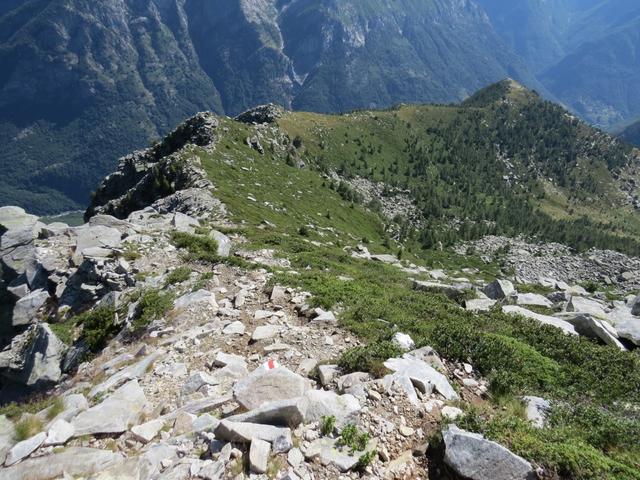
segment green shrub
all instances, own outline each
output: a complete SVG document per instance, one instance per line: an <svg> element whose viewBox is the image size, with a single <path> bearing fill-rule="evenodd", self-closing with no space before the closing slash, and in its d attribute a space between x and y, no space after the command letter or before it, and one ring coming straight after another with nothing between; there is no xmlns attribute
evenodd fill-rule
<svg viewBox="0 0 640 480"><path fill-rule="evenodd" d="M137 314L132 323L132 328L134 332L139 332L148 326L152 321L159 319L167 313L173 306L174 296L169 292L162 292L156 289L151 289L142 292L138 300Z"/></svg>
<svg viewBox="0 0 640 480"><path fill-rule="evenodd" d="M390 358L398 356L402 354L401 349L391 342L387 342L373 343L366 346L352 348L344 352L341 356L338 362L339 367L347 373L356 372L369 372L377 376L382 376L386 371L383 362Z"/></svg>
<svg viewBox="0 0 640 480"><path fill-rule="evenodd" d="M165 281L165 285L172 285L176 284L181 283L189 279L191 274L191 269L185 266L182 266L175 269L168 274Z"/></svg>
<svg viewBox="0 0 640 480"><path fill-rule="evenodd" d="M95 309L84 313L74 318L76 325L82 325L82 336L86 342L91 352L96 352L104 348L109 340L119 332L121 326L115 325L115 319L116 311L111 307L99 307Z"/></svg>
<svg viewBox="0 0 640 480"><path fill-rule="evenodd" d="M360 432L355 425L349 424L344 427L340 433L340 437L338 441L338 445L349 447L351 453L360 452L365 450L371 437L368 432Z"/></svg>
<svg viewBox="0 0 640 480"><path fill-rule="evenodd" d="M220 258L217 253L218 249L218 244L216 240L206 235L196 235L183 232L172 232L171 241L177 248L187 250L187 259L194 261L199 261L209 263L220 263Z"/></svg>

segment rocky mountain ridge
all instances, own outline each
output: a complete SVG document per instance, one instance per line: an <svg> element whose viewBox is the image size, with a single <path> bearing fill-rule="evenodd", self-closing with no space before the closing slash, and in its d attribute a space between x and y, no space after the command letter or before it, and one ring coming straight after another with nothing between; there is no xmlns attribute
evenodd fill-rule
<svg viewBox="0 0 640 480"><path fill-rule="evenodd" d="M456 314L455 324L486 320L557 342L576 354L575 345L588 349L587 357L611 361L609 392L617 390L613 376L622 376L628 392L615 397L633 403L637 354L640 338L637 296L627 294L638 286L637 258L615 256L623 272L605 287L604 276L613 277L612 252L590 251L590 270L580 277L581 265L551 272L545 260L569 251L558 245L534 246L492 238L461 246L460 264L436 268L407 253L401 255L350 230L341 235L343 214L353 229L372 214L346 202L333 203L328 216L319 211L311 179L327 181L292 158L293 166L268 159L270 150L296 154L274 122L288 114L266 107L238 117L250 122L242 127L212 114L198 114L153 148L122 159L119 169L103 181L82 227L38 223L38 218L12 206L0 209L3 278L13 299L9 320L12 339L0 354L3 397L17 393L10 385L46 390L46 402L13 406L0 420L0 478L49 479L69 476L89 478L278 478L282 479L377 478L455 478L488 479L573 478L541 452L522 455L495 441L481 426L473 407L481 405L489 418L498 415L491 405L497 374L482 354L455 355L464 341L432 336L428 345L419 326L429 320L409 308L423 301L440 316ZM518 400L522 423L510 424L511 436L520 429L546 436L564 402L527 395ZM385 311L367 296L366 283L377 271L387 292L401 284L406 321ZM310 200L315 217L292 232L282 223ZM371 310L376 331L388 330L387 343L366 345L367 312ZM325 294L337 288L351 299L364 298L366 307L354 317L353 306ZM485 277L483 263L494 264L492 256L507 255L500 274ZM607 467L632 476L636 463L616 464ZM336 254L350 274L332 272L331 257ZM604 280L593 294L574 282ZM523 355L512 367L524 362L529 377L540 375ZM271 188L262 163L285 188ZM325 280L302 287L296 282L323 275ZM501 346L501 356L511 353L515 339ZM548 366L549 359L538 352L534 364ZM291 175L307 175L304 182L286 183ZM242 194L246 183L257 189L252 196ZM482 342L482 330L474 329L474 343ZM488 256L476 259L469 250L475 248ZM585 376L578 364L571 367L576 377ZM534 340L527 349L543 349Z"/></svg>

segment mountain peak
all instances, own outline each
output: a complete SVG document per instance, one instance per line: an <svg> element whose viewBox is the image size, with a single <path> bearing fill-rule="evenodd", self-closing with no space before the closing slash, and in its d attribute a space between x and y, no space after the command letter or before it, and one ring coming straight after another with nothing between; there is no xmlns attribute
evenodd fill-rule
<svg viewBox="0 0 640 480"><path fill-rule="evenodd" d="M498 82L488 86L478 91L463 102L463 106L484 107L497 103L502 103L506 102L519 104L523 104L539 100L540 96L536 92L529 89L525 86L511 78L506 78Z"/></svg>

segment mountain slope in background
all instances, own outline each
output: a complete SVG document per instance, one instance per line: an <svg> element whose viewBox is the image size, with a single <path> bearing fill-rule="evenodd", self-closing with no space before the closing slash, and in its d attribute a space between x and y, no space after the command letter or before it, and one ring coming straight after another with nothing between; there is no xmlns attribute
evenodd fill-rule
<svg viewBox="0 0 640 480"><path fill-rule="evenodd" d="M75 208L84 203L97 178L112 169L115 156L157 138L189 114L202 109L221 110L218 93L210 79L200 70L184 24L179 21L178 4L160 9L152 2L91 2L53 0L28 2L0 19L0 63L3 67L0 77L0 143L4 146L0 163L3 173L0 183L0 203L17 203L43 213Z"/></svg>
<svg viewBox="0 0 640 480"><path fill-rule="evenodd" d="M497 0L478 0L487 12L497 32L533 70L540 80L551 93L584 119L601 127L610 128L640 115L640 56L636 50L640 42L640 4L633 0L520 0L508 3Z"/></svg>
<svg viewBox="0 0 640 480"><path fill-rule="evenodd" d="M0 182L0 204L19 204L37 213L51 213L84 205L94 184L111 169L117 157L167 132L170 127L186 116L205 109L232 114L270 100L292 108L327 112L366 107L383 107L399 102L447 102L460 100L482 86L509 75L533 87L541 88L520 60L505 47L476 3L445 0L333 0L326 2L304 0L251 2L228 0L214 3L203 0L111 0L99 3L80 0L29 0L12 9L6 3L0 23L0 144L4 145L0 161L4 174Z"/></svg>
<svg viewBox="0 0 640 480"><path fill-rule="evenodd" d="M640 121L638 121L629 126L622 131L619 135L619 137L628 142L635 145L640 147Z"/></svg>

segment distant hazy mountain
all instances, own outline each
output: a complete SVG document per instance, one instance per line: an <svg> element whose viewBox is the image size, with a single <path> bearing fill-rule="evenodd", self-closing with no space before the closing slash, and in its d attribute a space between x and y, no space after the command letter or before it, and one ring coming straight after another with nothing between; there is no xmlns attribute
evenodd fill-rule
<svg viewBox="0 0 640 480"><path fill-rule="evenodd" d="M552 94L588 121L605 128L627 121L640 115L640 26L640 3L636 0L514 0L507 2L500 0L478 0L488 13L495 29L502 37L531 67L541 81Z"/></svg>
<svg viewBox="0 0 640 480"><path fill-rule="evenodd" d="M205 108L231 114L270 100L291 108L333 112L365 107L382 107L401 102L448 102L460 100L487 84L510 75L534 88L542 89L521 61L496 34L483 10L471 0L99 0L5 0L0 8L0 130L0 204L19 204L39 214L84 206L97 181L113 168L116 157L163 134L185 117Z"/></svg>

